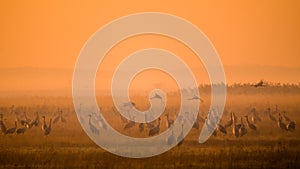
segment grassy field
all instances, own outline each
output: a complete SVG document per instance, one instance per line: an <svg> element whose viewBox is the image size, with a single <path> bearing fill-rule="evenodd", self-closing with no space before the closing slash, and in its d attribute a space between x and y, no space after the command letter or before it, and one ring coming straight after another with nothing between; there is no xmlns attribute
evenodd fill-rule
<svg viewBox="0 0 300 169"><path fill-rule="evenodd" d="M264 88L252 88L248 86L237 86L228 88L228 95L226 105L226 111L223 116L221 124L225 124L229 117L229 112L234 111L238 117L248 114L252 108L256 108L258 115L262 118L262 122L256 123L257 131L249 131L245 136L238 138L234 137L229 130L227 135L220 133L216 136L213 136L203 144L199 144L198 141L200 130L193 129L185 139L181 147L176 147L165 153L154 157L141 159L132 159L117 156L105 151L92 142L82 129L73 110L72 99L67 97L4 97L0 98L0 110L4 117L4 122L8 129L13 126L16 115L11 112L10 106L14 105L14 110L20 114L25 110L29 118L34 119L36 111L40 112L40 116L45 115L48 123L50 118L54 118L57 114L58 108L63 110L63 114L68 123L59 123L53 124L51 134L45 137L40 126L29 129L22 135L0 135L0 168L21 168L25 167L40 168L300 168L300 134L298 125L300 121L300 90L298 86L281 86L283 85ZM275 112L275 105L278 105L278 112L286 111L287 115L296 123L296 130L293 132L282 131L275 123L270 120L265 112L266 108L269 107ZM124 134L137 137L144 137L148 132L140 133L137 125L133 128L127 131L122 130L125 124L121 122L120 117L111 110L112 105L104 102L103 108L107 113L106 118L116 129ZM203 89L202 96L206 99L201 108L201 111L206 111L209 106L209 90ZM161 131L167 128L163 125ZM164 125L166 119L162 117ZM173 110L172 106L167 109ZM279 117L275 113L274 116Z"/></svg>

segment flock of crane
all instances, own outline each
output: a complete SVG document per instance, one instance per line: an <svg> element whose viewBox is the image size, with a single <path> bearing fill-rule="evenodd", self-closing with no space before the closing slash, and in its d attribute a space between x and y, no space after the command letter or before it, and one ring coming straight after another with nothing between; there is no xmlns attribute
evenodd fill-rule
<svg viewBox="0 0 300 169"><path fill-rule="evenodd" d="M33 127L39 127L41 124L41 127L42 131L45 136L49 135L51 133L52 123L56 123L60 121L63 123L66 123L66 119L62 116L62 111L60 111L58 115L55 117L53 121L51 117L50 120L48 124L46 122L46 117L44 116L42 116L42 123L38 112L36 112L36 117L33 119L29 119L27 116L26 110L21 116L16 112L15 113L16 119L12 128L7 128L7 127L4 121L4 116L1 112L0 117L0 132L4 135L8 135L15 134L17 135L24 134L27 130L32 128Z"/></svg>
<svg viewBox="0 0 300 169"><path fill-rule="evenodd" d="M219 113L214 108L207 113L195 113L197 116L192 116L187 112L183 115L177 116L175 112L173 119L169 114L171 111L166 111L163 116L151 122L143 123L136 123L134 117L130 116L130 120L124 117L113 107L112 112L120 115L121 125L124 125L124 130L128 130L137 126L140 133L147 132L148 137L154 136L159 134L161 129L161 122L165 120L166 128L170 128L172 132L167 141L168 145L174 144L176 140L173 129L175 120L178 120L181 124L181 133L177 136L178 146L180 146L184 139L183 131L184 125L188 123L195 129L199 129L201 125L206 126L212 133L215 137L219 132L224 135L231 134L236 138L242 137L252 130L255 131L259 130L257 123L264 121L261 117L262 113L258 114L254 108L248 113L241 116L237 117L235 113L231 112L228 120L225 124L221 124L222 120ZM32 128L41 126L42 131L45 136L50 135L52 124L59 122L66 123L66 119L62 115L63 111L59 110L57 115L54 119L50 118L49 123L46 123L46 117L42 115L42 122L37 111L34 119L29 119L25 111L21 114L16 111L13 111L14 107L13 105L10 112L15 113L16 119L12 128L7 128L4 118L4 114L0 112L0 132L4 135L9 135L14 134L18 135L23 134L28 130ZM276 124L282 130L288 132L293 132L296 127L295 121L288 117L285 111L278 111L277 104L275 110L276 111L271 111L270 105L265 112L271 122ZM107 129L106 124L100 115L94 112L93 112L88 115L88 122L89 128L92 133L97 135L101 134L100 128ZM135 105L133 102L123 103L123 107L129 107L129 111L132 110ZM157 93L149 99L160 99L162 102L162 97ZM255 87L262 87L266 85L261 81L253 86ZM204 102L200 97L196 96L186 100L197 100ZM82 123L84 118L79 115L79 119ZM145 120L149 114L145 113Z"/></svg>
<svg viewBox="0 0 300 169"><path fill-rule="evenodd" d="M230 113L229 119L224 125L219 121L223 121L217 115L217 111L213 110L206 114L204 113L197 113L197 116L193 117L189 116L189 113L187 113L183 116L181 115L177 117L175 112L174 118L171 118L169 113L164 113L164 116L157 119L151 122L145 123L136 123L133 116L130 120L125 118L120 114L120 119L124 126L123 130L127 130L136 126L138 126L139 132L147 132L149 137L159 134L161 129L161 124L162 118L165 119L166 128L171 128L172 134L168 137L167 142L169 145L174 144L176 139L174 134L173 127L175 120L178 119L182 126L181 133L177 137L179 147L183 141L183 129L185 122L190 122L190 123L194 129L199 129L202 123L204 125L210 130L213 131L213 136L217 136L218 133L222 133L224 135L228 135L232 134L236 138L242 137L248 133L252 130L253 132L259 130L256 124L263 121L266 122L266 119L261 118L262 113L258 114L254 107L249 113L238 118L234 112ZM281 129L288 132L295 131L296 123L287 116L285 111L282 113L278 112L277 105L275 111L271 112L271 108L266 109L265 113L269 119L268 121L273 122ZM101 125L99 125L91 120L95 114L89 116L89 126L92 133L99 135L101 131L95 126L103 126L103 122L99 116L97 120ZM212 126L218 126L215 128ZM277 114L279 116L276 118ZM134 105L134 103L131 104ZM113 111L116 112L116 110Z"/></svg>
<svg viewBox="0 0 300 169"><path fill-rule="evenodd" d="M201 125L205 125L209 130L213 131L213 136L217 136L219 132L225 135L231 134L235 137L242 137L252 130L255 131L259 130L256 124L265 120L261 118L262 113L258 114L254 107L250 112L237 118L235 113L231 111L228 121L222 125L222 120L217 115L217 111L213 110L206 114L204 113L197 113L197 117L189 116L189 113L176 117L176 112L173 119L168 112L156 120L146 123L136 123L133 117L129 120L124 117L120 114L120 120L124 130L129 130L137 125L139 133L146 132L149 137L160 134L161 128L161 124L164 120L166 128L171 128L172 131L166 142L173 145L176 139L174 134L173 127L175 120L179 120L182 126L181 131L177 137L179 147L183 141L183 129L185 122L189 122L194 129L199 129ZM42 131L45 136L50 135L52 124L59 122L66 123L66 119L62 116L63 111L60 110L56 117L54 119L50 118L49 123L47 124L45 115L41 119L39 114L37 111L35 118L29 119L26 112L20 113L15 112L16 119L13 127L9 128L5 125L4 115L0 112L0 132L4 135L10 135L14 134L18 135L23 134L28 130L34 127L41 127ZM271 111L271 108L267 108L265 112L269 120L278 126L283 131L291 132L295 130L296 124L290 117L288 117L285 111L279 112L276 105L275 111ZM88 120L89 127L92 133L97 135L101 134L99 128L108 129L102 118L97 113L92 113L88 115L89 121ZM116 109L112 109L115 113ZM133 102L131 105L135 105ZM216 128L212 127L216 125Z"/></svg>
<svg viewBox="0 0 300 169"><path fill-rule="evenodd" d="M169 113L165 113L164 115L166 118L166 128L171 128L172 131L170 136L168 137L167 142L170 145L175 142L175 137L173 129L174 120L178 119L182 126L181 132L177 138L179 147L183 141L183 128L186 121L191 123L193 129L199 129L201 124L205 125L211 131L214 136L217 136L217 133L222 133L226 135L231 133L234 137L242 137L247 134L250 130L257 131L258 129L256 124L263 121L261 117L256 113L256 109L254 108L250 111L251 115L249 113L238 118L234 112L231 112L230 115L229 120L223 125L219 122L223 120L219 118L217 111L213 109L208 114L198 112L196 117L190 117L188 112L186 112L185 116L180 116L176 117L176 112L173 119L171 118ZM153 136L159 134L160 130L161 121L161 117L154 121L146 123L135 123L134 117L130 117L130 120L124 117L113 109L114 112L120 115L121 122L124 124L124 131L134 127L137 124L139 129L140 132L148 131L148 136ZM284 110L282 115L278 110L277 105L275 111L271 112L271 107L267 108L265 112L268 116L270 121L276 123L279 128L285 131L290 132L295 131L296 123L292 119L287 116ZM97 120L100 127L104 125L102 117L94 114L89 116L89 122L90 130L95 134L99 134L100 132L96 125L92 123L92 117L94 116ZM267 85L261 80L261 81L253 85L255 87L263 87ZM132 107L136 105L132 102L128 102L123 104L124 107L128 107L132 109ZM199 100L200 102L204 102L199 96L195 96L186 100ZM162 97L157 93L149 99L158 99L162 100ZM238 119L241 121L238 124ZM145 119L147 119L146 115L145 113ZM229 129L232 132L228 132ZM276 118L276 114L278 117Z"/></svg>

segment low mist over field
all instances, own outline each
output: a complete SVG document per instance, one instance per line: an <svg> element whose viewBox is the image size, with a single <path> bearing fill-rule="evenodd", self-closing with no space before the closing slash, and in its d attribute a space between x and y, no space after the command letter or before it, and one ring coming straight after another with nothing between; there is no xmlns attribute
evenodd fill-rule
<svg viewBox="0 0 300 169"><path fill-rule="evenodd" d="M82 167L96 167L125 168L129 166L133 168L184 168L188 167L193 168L266 168L297 168L300 164L299 158L300 146L299 124L300 102L300 85L288 85L270 84L265 87L255 87L251 84L235 84L227 88L228 93L225 110L219 124L224 126L230 119L230 115L233 111L237 117L237 123L241 123L242 117L247 129L247 134L237 137L233 135L231 126L227 128L227 134L218 131L203 144L199 144L198 138L204 122L199 120L199 129L193 128L180 146L176 146L169 151L158 156L144 159L132 159L116 156L102 149L92 142L82 129L79 121L88 121L89 116L83 116L78 119L74 111L71 97L20 96L0 97L0 111L4 117L4 122L8 129L12 127L16 118L25 119L23 112L26 112L27 118L32 119L36 117L35 112L39 112L40 117L45 115L47 125L50 118L55 119L60 116L60 110L65 122L59 120L52 124L51 134L45 136L41 126L33 126L22 134L0 134L0 162L3 167ZM143 131L139 130L139 123L128 129L124 129L128 122L124 122L114 107L110 96L99 95L97 98L105 119L116 130L125 135L139 138L148 137L149 128L145 127ZM166 109L161 116L161 124L160 133L166 130L167 119L165 114L169 114L171 119L177 120L179 96L177 92L171 92L166 94L168 101ZM210 105L210 86L199 86L200 95L203 101L200 105L199 117L205 119ZM283 115L283 111L288 118L296 123L296 129L292 131L283 130L278 125L279 114ZM132 100L139 109L145 110L149 108L149 101L141 94L132 96ZM252 117L254 112L262 121L251 122L257 127L256 131L247 127L244 115ZM269 118L270 114L278 121L276 123ZM97 120L92 120L92 124L97 126ZM104 130L99 127L99 135ZM21 128L22 124L18 124L17 128ZM158 125L156 120L153 125ZM189 92L188 89L181 92ZM289 122L284 120L285 125Z"/></svg>
<svg viewBox="0 0 300 169"><path fill-rule="evenodd" d="M25 67L20 68L0 68L0 94L3 96L9 95L14 96L26 96L30 95L47 96L71 96L72 88L72 83L73 69L67 69L45 68ZM259 77L260 78L275 84L279 82L283 84L294 84L298 85L300 82L299 80L300 68L294 68L275 66L247 66L225 66L225 71L227 80L227 84L232 85L238 83L255 83ZM160 81L161 74L158 79L153 78L152 80L148 80L149 83L144 83L145 79L138 79L134 87L134 91L147 90L156 87L167 89L167 92L178 90L174 84L171 89L167 84ZM109 94L111 77L104 72L106 71L100 69L96 81L96 88L97 94L102 93ZM201 66L197 77L200 84L209 84L209 80L207 74Z"/></svg>

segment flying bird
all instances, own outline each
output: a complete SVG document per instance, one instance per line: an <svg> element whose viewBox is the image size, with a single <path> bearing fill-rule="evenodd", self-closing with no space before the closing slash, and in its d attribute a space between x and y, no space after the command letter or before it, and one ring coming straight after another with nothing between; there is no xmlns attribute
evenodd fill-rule
<svg viewBox="0 0 300 169"><path fill-rule="evenodd" d="M124 104L123 102L123 107L127 107L132 108L136 105L134 102L125 102Z"/></svg>
<svg viewBox="0 0 300 169"><path fill-rule="evenodd" d="M262 80L259 81L259 82L253 85L253 86L257 88L257 87L261 87L265 86L265 82Z"/></svg>
<svg viewBox="0 0 300 169"><path fill-rule="evenodd" d="M149 99L158 99L162 100L162 98L159 94L155 93L155 95Z"/></svg>
<svg viewBox="0 0 300 169"><path fill-rule="evenodd" d="M199 101L204 102L203 99L202 100L199 96L195 96L186 100L201 100Z"/></svg>

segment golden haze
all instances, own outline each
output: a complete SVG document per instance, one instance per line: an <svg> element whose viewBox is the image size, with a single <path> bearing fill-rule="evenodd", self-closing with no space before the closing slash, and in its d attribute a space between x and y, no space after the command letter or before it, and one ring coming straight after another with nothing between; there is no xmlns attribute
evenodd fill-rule
<svg viewBox="0 0 300 169"><path fill-rule="evenodd" d="M208 37L216 48L225 67L228 83L241 82L254 82L260 79L272 81L295 83L299 83L300 63L300 5L299 1L266 1L262 2L248 1L211 1L207 2L201 1L194 2L178 1L111 1L107 2L91 1L87 2L75 1L53 1L49 2L35 1L0 1L0 20L2 24L0 32L0 74L1 78L0 83L1 91L48 90L62 89L71 90L72 72L80 50L90 36L101 27L113 20L126 15L139 12L164 12L179 16L188 20L200 28ZM207 76L199 60L181 45L171 39L160 37L153 37L135 37L126 41L115 51L110 51L124 57L134 50L147 47L162 47L180 55L186 61L196 74L198 83L207 83ZM108 78L96 81L102 87L101 81L105 83L109 82L109 75L119 59L114 60L108 57L109 62L99 69L98 77L103 70ZM137 84L147 86L142 78Z"/></svg>

